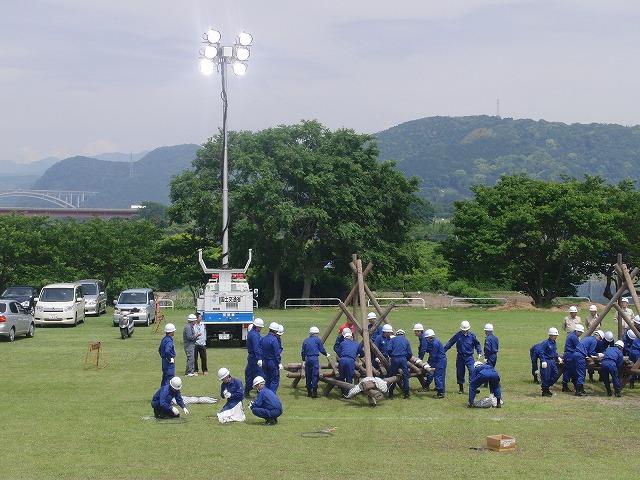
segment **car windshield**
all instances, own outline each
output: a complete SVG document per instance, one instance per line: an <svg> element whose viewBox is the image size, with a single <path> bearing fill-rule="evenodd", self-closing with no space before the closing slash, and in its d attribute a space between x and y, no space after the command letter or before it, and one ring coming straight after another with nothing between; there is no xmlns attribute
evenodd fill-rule
<svg viewBox="0 0 640 480"><path fill-rule="evenodd" d="M27 296L31 295L31 289L27 287L9 287L4 291L3 296Z"/></svg>
<svg viewBox="0 0 640 480"><path fill-rule="evenodd" d="M120 304L142 304L146 303L146 293L142 292L124 292L120 294L118 302Z"/></svg>
<svg viewBox="0 0 640 480"><path fill-rule="evenodd" d="M82 288L84 296L85 295L98 295L98 291L96 285L97 284L89 283L85 283L87 284L82 284Z"/></svg>
<svg viewBox="0 0 640 480"><path fill-rule="evenodd" d="M74 300L73 293L73 288L46 288L42 290L40 297L40 301L51 302L69 302Z"/></svg>

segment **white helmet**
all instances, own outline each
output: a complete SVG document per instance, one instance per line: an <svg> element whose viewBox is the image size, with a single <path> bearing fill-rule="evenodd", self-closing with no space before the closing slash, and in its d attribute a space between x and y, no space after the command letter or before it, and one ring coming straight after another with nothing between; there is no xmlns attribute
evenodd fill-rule
<svg viewBox="0 0 640 480"><path fill-rule="evenodd" d="M427 329L425 333L425 336L428 337L435 337L435 333L433 329Z"/></svg>
<svg viewBox="0 0 640 480"><path fill-rule="evenodd" d="M478 361L474 362L474 368L478 368L476 367L483 365L483 362L481 361Z"/></svg>
<svg viewBox="0 0 640 480"><path fill-rule="evenodd" d="M621 340L617 340L614 345L621 348L622 350L624 347L624 342Z"/></svg>
<svg viewBox="0 0 640 480"><path fill-rule="evenodd" d="M188 320L189 322L196 321L197 321L197 316L194 314L189 314L188 316Z"/></svg>
<svg viewBox="0 0 640 480"><path fill-rule="evenodd" d="M614 338L614 335L612 331L606 331L604 335L604 339L608 342L613 342Z"/></svg>
<svg viewBox="0 0 640 480"><path fill-rule="evenodd" d="M377 317L377 316L375 312L370 312L369 314L368 312L367 319L369 320L378 318Z"/></svg>
<svg viewBox="0 0 640 480"><path fill-rule="evenodd" d="M465 331L471 330L470 329L470 323L467 321L465 320L461 322L460 326L460 330Z"/></svg>
<svg viewBox="0 0 640 480"><path fill-rule="evenodd" d="M635 315L633 318L633 322L636 323L640 324L640 315Z"/></svg>
<svg viewBox="0 0 640 480"><path fill-rule="evenodd" d="M601 340L605 338L605 335L603 331L602 330L599 330L595 331L595 334L599 335L599 336Z"/></svg>
<svg viewBox="0 0 640 480"><path fill-rule="evenodd" d="M569 311L569 313L577 313L578 311L577 307L575 306L570 306Z"/></svg>
<svg viewBox="0 0 640 480"><path fill-rule="evenodd" d="M494 330L494 328L492 324L491 323L487 323L484 327L484 331L488 331L493 332Z"/></svg>
<svg viewBox="0 0 640 480"><path fill-rule="evenodd" d="M635 340L637 337L635 333L631 330L628 330L627 333L628 338L632 340Z"/></svg>
<svg viewBox="0 0 640 480"><path fill-rule="evenodd" d="M625 302L629 303L629 302L628 298L624 297L622 297L621 300L621 302Z"/></svg>
<svg viewBox="0 0 640 480"><path fill-rule="evenodd" d="M395 334L397 335L395 336L401 335L405 335L405 331L402 329L398 329L400 330L397 330Z"/></svg>
<svg viewBox="0 0 640 480"><path fill-rule="evenodd" d="M255 387L260 384L263 383L265 383L265 379L261 376L256 376L253 381L252 386Z"/></svg>
<svg viewBox="0 0 640 480"><path fill-rule="evenodd" d="M420 323L418 323L414 325L413 330L416 331L422 331L424 330L424 326Z"/></svg>
<svg viewBox="0 0 640 480"><path fill-rule="evenodd" d="M172 388L175 390L180 390L182 386L182 380L178 377L172 377L169 383L170 383L171 388Z"/></svg>
<svg viewBox="0 0 640 480"><path fill-rule="evenodd" d="M550 327L548 331L548 335L558 335L558 329L554 327Z"/></svg>
<svg viewBox="0 0 640 480"><path fill-rule="evenodd" d="M271 322L269 326L269 330L278 331L280 325L276 322Z"/></svg>
<svg viewBox="0 0 640 480"><path fill-rule="evenodd" d="M221 381L231 374L230 373L229 369L223 367L218 370L218 377Z"/></svg>
<svg viewBox="0 0 640 480"><path fill-rule="evenodd" d="M393 333L393 327L389 324L385 324L382 328L383 333Z"/></svg>
<svg viewBox="0 0 640 480"><path fill-rule="evenodd" d="M284 326L280 324L278 326L277 334L279 335L283 335L284 331Z"/></svg>
<svg viewBox="0 0 640 480"><path fill-rule="evenodd" d="M319 328L314 326L311 326L309 332L311 334L319 334L320 332Z"/></svg>
<svg viewBox="0 0 640 480"><path fill-rule="evenodd" d="M347 330L347 331L343 333L343 337L346 339L347 338L352 338L353 336L353 332L352 334L351 330Z"/></svg>
<svg viewBox="0 0 640 480"><path fill-rule="evenodd" d="M164 332L166 333L175 332L176 330L176 329L175 325L171 323L167 323L164 328Z"/></svg>
<svg viewBox="0 0 640 480"><path fill-rule="evenodd" d="M589 311L593 312L597 311L597 307L596 305L592 305L589 307Z"/></svg>
<svg viewBox="0 0 640 480"><path fill-rule="evenodd" d="M577 332L584 333L584 326L581 324L576 324L575 327L575 331Z"/></svg>
<svg viewBox="0 0 640 480"><path fill-rule="evenodd" d="M253 325L256 327L264 327L264 323L263 319L259 318L255 318L253 322Z"/></svg>
<svg viewBox="0 0 640 480"><path fill-rule="evenodd" d="M345 327L342 331L343 332L341 332L343 336L348 332L352 334L353 333L349 327Z"/></svg>

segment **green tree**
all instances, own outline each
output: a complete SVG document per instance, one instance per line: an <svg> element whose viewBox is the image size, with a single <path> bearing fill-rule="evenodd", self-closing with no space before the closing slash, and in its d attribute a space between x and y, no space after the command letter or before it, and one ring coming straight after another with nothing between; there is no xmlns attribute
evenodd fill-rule
<svg viewBox="0 0 640 480"><path fill-rule="evenodd" d="M613 243L624 244L624 238L620 228L615 226L615 216L607 196L608 190L599 178L588 178L583 182L568 180L561 182L546 182L527 178L524 174L501 178L496 187L474 186L475 199L456 202L453 220L454 235L442 244L441 251L450 264L452 276L478 282L487 281L524 291L539 305L548 305L555 297L575 295L576 286L585 281Z"/></svg>

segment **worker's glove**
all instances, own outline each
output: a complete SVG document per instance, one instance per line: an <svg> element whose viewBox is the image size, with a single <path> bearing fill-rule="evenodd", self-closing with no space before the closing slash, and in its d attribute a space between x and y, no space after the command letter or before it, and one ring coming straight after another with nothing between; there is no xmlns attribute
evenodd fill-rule
<svg viewBox="0 0 640 480"><path fill-rule="evenodd" d="M423 366L423 364L422 360L418 359L416 359L415 364L416 366L421 367Z"/></svg>
<svg viewBox="0 0 640 480"><path fill-rule="evenodd" d="M187 415L189 414L189 410L185 407L183 409L184 414Z"/></svg>
<svg viewBox="0 0 640 480"><path fill-rule="evenodd" d="M484 357L483 356L482 354L478 354L478 360L480 360Z"/></svg>
<svg viewBox="0 0 640 480"><path fill-rule="evenodd" d="M173 413L175 416L179 415L179 411L178 411L177 407L173 406L175 407L171 407L171 409Z"/></svg>
<svg viewBox="0 0 640 480"><path fill-rule="evenodd" d="M223 397L227 399L229 399L231 397L231 393L227 390L225 389L223 393Z"/></svg>
<svg viewBox="0 0 640 480"><path fill-rule="evenodd" d="M596 356L600 359L604 358L604 353L600 353Z"/></svg>
<svg viewBox="0 0 640 480"><path fill-rule="evenodd" d="M278 366L279 371L280 370L283 370L283 365L281 362Z"/></svg>
<svg viewBox="0 0 640 480"><path fill-rule="evenodd" d="M559 364L562 364L563 363L563 359L562 357L558 357L557 359Z"/></svg>
<svg viewBox="0 0 640 480"><path fill-rule="evenodd" d="M375 362L380 363L380 359L377 357L373 360L375 360Z"/></svg>
<svg viewBox="0 0 640 480"><path fill-rule="evenodd" d="M424 368L429 369L427 368L432 368L429 363L426 363L426 361L423 365Z"/></svg>
<svg viewBox="0 0 640 480"><path fill-rule="evenodd" d="M541 367L544 369L548 368L546 367L548 366L546 361L544 362L542 362Z"/></svg>
<svg viewBox="0 0 640 480"><path fill-rule="evenodd" d="M539 370L536 370L534 373L535 375L539 375L540 374Z"/></svg>
<svg viewBox="0 0 640 480"><path fill-rule="evenodd" d="M169 361L170 364L174 364L175 362L175 360L172 356L169 360Z"/></svg>
<svg viewBox="0 0 640 480"><path fill-rule="evenodd" d="M249 401L248 407L250 410L253 406L253 401L251 401L250 403Z"/></svg>
<svg viewBox="0 0 640 480"><path fill-rule="evenodd" d="M262 360L258 360L257 363L258 367L262 368L263 363Z"/></svg>
<svg viewBox="0 0 640 480"><path fill-rule="evenodd" d="M594 359L598 359L600 357L597 355L591 355L590 358Z"/></svg>
<svg viewBox="0 0 640 480"><path fill-rule="evenodd" d="M330 358L331 356L330 352L329 354L328 352L326 355L327 358Z"/></svg>

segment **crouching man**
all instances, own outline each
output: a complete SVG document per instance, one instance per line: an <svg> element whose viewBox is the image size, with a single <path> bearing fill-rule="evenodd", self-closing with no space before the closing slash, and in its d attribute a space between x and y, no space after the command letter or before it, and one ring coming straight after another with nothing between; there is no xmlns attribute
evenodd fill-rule
<svg viewBox="0 0 640 480"><path fill-rule="evenodd" d="M501 409L501 395L500 378L498 373L493 366L476 361L472 372L470 376L469 385L469 401L468 406L472 407L478 390L483 384L488 383L490 391L497 399L496 407Z"/></svg>
<svg viewBox="0 0 640 480"><path fill-rule="evenodd" d="M218 377L221 382L220 396L226 400L226 403L217 415L218 419L220 423L225 423L237 421L245 421L245 415L242 402L244 395L242 382L238 379L232 377L229 369L223 367L218 370Z"/></svg>
<svg viewBox="0 0 640 480"><path fill-rule="evenodd" d="M173 399L182 408L185 415L189 413L188 409L186 407L180 392L182 382L179 377L172 377L168 384L162 386L153 397L151 404L154 410L154 416L159 419L177 418L180 417L178 409L171 404Z"/></svg>
<svg viewBox="0 0 640 480"><path fill-rule="evenodd" d="M253 381L253 386L257 389L258 393L256 399L248 405L254 415L258 417L266 420L266 425L275 425L279 416L283 414L282 403L276 394L265 386L265 379L258 375Z"/></svg>

